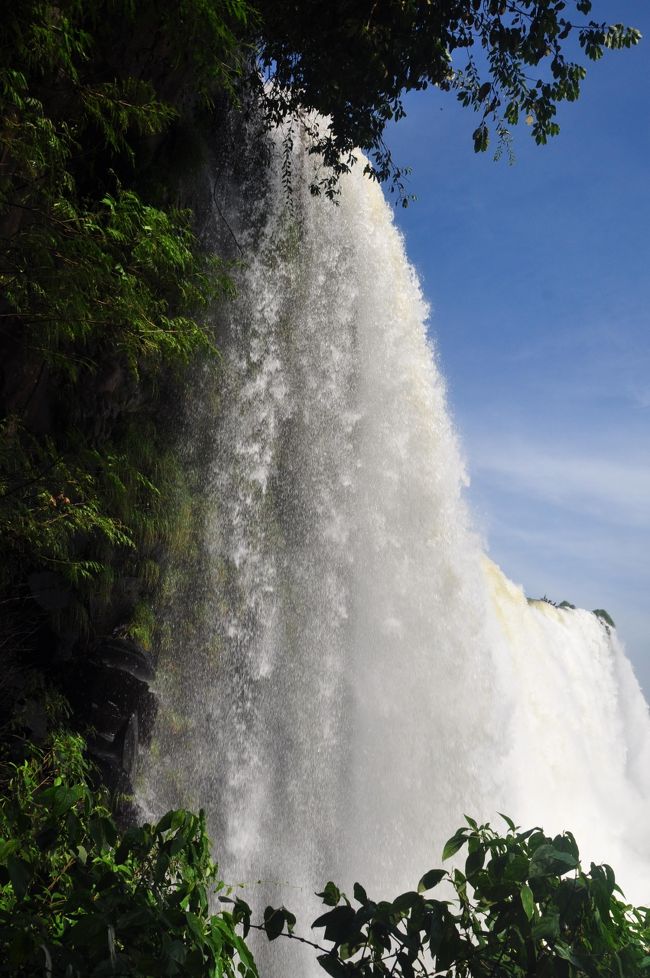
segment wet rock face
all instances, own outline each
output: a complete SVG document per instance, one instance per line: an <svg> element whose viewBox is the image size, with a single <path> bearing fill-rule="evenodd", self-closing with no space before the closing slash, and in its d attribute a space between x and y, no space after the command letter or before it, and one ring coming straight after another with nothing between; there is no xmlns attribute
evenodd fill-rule
<svg viewBox="0 0 650 978"><path fill-rule="evenodd" d="M137 642L127 638L111 638L103 641L95 653L96 659L106 668L115 670L119 673L125 673L147 685L154 679L155 675L151 658Z"/></svg>
<svg viewBox="0 0 650 978"><path fill-rule="evenodd" d="M75 715L94 731L87 741L89 755L99 768L104 783L115 796L118 808L124 808L126 796L132 795L139 747L149 745L157 710L157 700L149 685L155 678L153 657L134 640L123 638L108 638L101 641L86 660L74 662L74 673L70 678Z"/></svg>

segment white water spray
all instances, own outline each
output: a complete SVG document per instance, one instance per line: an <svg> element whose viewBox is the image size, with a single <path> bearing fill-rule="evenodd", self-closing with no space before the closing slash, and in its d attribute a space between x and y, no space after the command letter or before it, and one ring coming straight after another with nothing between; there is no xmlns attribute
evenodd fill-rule
<svg viewBox="0 0 650 978"><path fill-rule="evenodd" d="M466 813L498 823L498 810L548 831L573 830L586 858L612 862L631 900L650 898L650 726L647 707L618 641L593 614L528 601L480 552L461 498L464 474L440 376L426 334L427 307L382 193L357 167L344 181L338 207L297 190L290 210L279 173L234 229L247 257L225 335L223 369L215 383L220 405L206 469L207 553L204 606L193 639L200 665L189 650L160 666L165 702L158 747L144 795L157 811L181 802L206 807L223 875L231 881L267 880L265 897L299 910L303 896L331 878L349 887L355 878L384 898L414 885L424 870L439 864L442 845ZM300 173L312 160L295 154L293 184L307 186Z"/></svg>

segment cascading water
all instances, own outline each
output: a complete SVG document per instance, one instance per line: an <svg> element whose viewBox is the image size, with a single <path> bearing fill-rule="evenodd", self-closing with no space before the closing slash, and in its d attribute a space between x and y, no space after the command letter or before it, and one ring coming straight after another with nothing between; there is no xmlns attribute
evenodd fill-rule
<svg viewBox="0 0 650 978"><path fill-rule="evenodd" d="M161 664L162 721L143 792L145 803L156 812L178 803L204 806L224 877L232 882L265 880L263 898L299 909L308 894L330 877L348 886L357 878L377 895L389 896L414 885L424 869L438 865L442 844L467 813L498 822L498 810L551 831L571 828L588 858L612 862L633 900L650 896L650 725L647 707L617 640L594 615L530 602L485 559L470 528L461 493L465 478L441 380L426 334L427 308L380 189L356 168L342 183L339 205L309 196L307 175L313 159L298 149L293 153L293 203L288 204L279 161L252 202L230 207L229 219L246 257L222 340L223 364L216 378L202 381L202 401L189 426L205 443L203 503L207 519L201 607L185 649ZM216 421L204 406L219 399Z"/></svg>

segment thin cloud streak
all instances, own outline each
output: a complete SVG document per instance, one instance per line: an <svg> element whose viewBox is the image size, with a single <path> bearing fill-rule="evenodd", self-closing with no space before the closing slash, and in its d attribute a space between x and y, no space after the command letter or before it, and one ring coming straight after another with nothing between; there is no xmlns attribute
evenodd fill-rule
<svg viewBox="0 0 650 978"><path fill-rule="evenodd" d="M498 536L502 547L530 554L530 567L535 572L541 562L555 561L565 569L568 565L575 567L595 568L594 579L600 579L602 566L608 567L608 580L615 584L612 575L626 578L626 591L629 587L627 579L638 579L639 568L644 568L647 560L648 544L643 535L632 529L626 532L618 528L596 526L590 520L586 526L568 521L560 529L556 526L551 529L544 525L532 528L509 524L505 519L494 518L486 536Z"/></svg>
<svg viewBox="0 0 650 978"><path fill-rule="evenodd" d="M650 529L650 466L593 455L581 455L570 447L552 451L511 442L488 445L478 439L469 453L472 471L484 483L495 485L503 491L520 494L525 493L534 498L577 513L587 513L610 524Z"/></svg>

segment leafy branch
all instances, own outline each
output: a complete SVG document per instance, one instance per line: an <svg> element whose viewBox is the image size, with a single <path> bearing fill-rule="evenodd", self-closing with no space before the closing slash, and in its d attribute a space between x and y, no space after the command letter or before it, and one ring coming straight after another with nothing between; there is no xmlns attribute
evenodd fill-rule
<svg viewBox="0 0 650 978"><path fill-rule="evenodd" d="M610 978L615 974L642 978L650 960L650 911L625 904L611 867L592 864L587 872L581 867L577 845L570 831L550 838L539 828L522 831L504 816L508 828L504 835L470 818L446 844L442 857L449 860L466 849L465 867L425 872L416 889L401 894L392 901L370 899L361 884L355 883L353 902L330 881L319 895L328 909L311 926L324 931L324 944L300 939L318 952L319 963L331 978L434 978L442 976L461 978ZM250 925L250 908L238 899L234 917L248 927L263 929L270 941L284 935L295 941L295 916L284 908L266 908L262 924ZM445 897L435 900L429 893L442 885Z"/></svg>

